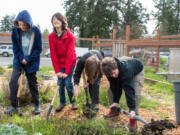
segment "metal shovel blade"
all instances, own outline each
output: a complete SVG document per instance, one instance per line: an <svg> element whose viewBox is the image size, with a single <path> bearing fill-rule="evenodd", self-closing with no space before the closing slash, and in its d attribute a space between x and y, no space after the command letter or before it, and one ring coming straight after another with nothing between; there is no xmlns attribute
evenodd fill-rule
<svg viewBox="0 0 180 135"><path fill-rule="evenodd" d="M50 114L52 110L53 106L54 105L50 105L50 106L47 113L47 120L48 118L48 117Z"/></svg>

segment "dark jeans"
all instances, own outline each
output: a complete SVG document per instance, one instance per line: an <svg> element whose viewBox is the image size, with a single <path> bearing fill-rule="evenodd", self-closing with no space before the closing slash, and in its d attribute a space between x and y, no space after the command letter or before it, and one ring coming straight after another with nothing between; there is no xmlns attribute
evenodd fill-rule
<svg viewBox="0 0 180 135"><path fill-rule="evenodd" d="M89 91L92 103L93 104L99 104L99 90L101 78L99 78L93 83L95 84L89 84Z"/></svg>
<svg viewBox="0 0 180 135"><path fill-rule="evenodd" d="M23 69L18 69L14 67L13 66L13 70L9 85L10 87L10 93L11 105L16 108L17 106L17 93L19 85L18 82L18 81L21 74L21 70ZM26 76L27 78L30 91L35 104L35 105L39 105L40 104L39 97L38 85L37 81L36 72L35 73L31 73L29 74L25 71Z"/></svg>
<svg viewBox="0 0 180 135"><path fill-rule="evenodd" d="M60 104L64 104L66 103L65 88L66 87L69 98L71 104L75 102L75 97L73 100L73 96L74 92L73 94L74 89L72 81L72 77L74 69L74 67L72 67L70 75L68 75L68 77L64 79L58 78L58 85L60 86L59 90L60 100ZM64 73L65 71L65 69L63 68L61 68L61 72Z"/></svg>

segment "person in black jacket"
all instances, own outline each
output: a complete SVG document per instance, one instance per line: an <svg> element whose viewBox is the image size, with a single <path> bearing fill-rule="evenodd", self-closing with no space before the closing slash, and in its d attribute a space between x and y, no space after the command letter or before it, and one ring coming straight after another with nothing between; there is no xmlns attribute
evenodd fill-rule
<svg viewBox="0 0 180 135"><path fill-rule="evenodd" d="M100 68L100 63L104 56L103 52L101 52L96 50L92 50L86 53L82 56L79 59L76 66L74 76L73 75L74 81L74 89L75 87L74 95L77 97L79 94L79 86L78 86L80 81L81 75L84 71L87 76L87 85L84 85L84 88L88 88L89 86L89 91L91 99L91 106L97 108L98 108L99 100L99 91L100 81L102 76Z"/></svg>
<svg viewBox="0 0 180 135"><path fill-rule="evenodd" d="M105 118L111 118L111 117L119 115L119 112L116 111L111 108L118 107L120 106L118 104L122 94L122 89L123 89L125 93L126 99L130 114L131 114L135 115L135 111L137 115L137 113L135 97L135 93L137 93L134 87L135 83L134 80L137 75L143 73L143 69L143 65L142 62L137 59L133 59L123 60L116 58L111 57L107 57L102 60L101 67L102 72L105 74L110 84L110 91L111 89L113 99L112 104L111 104L109 113L106 116L105 114ZM142 74L142 77L140 78L144 79L144 74ZM140 93L140 89L142 88L139 88L138 93ZM141 101L138 101L138 105L139 103ZM140 95L141 94L137 95L140 96Z"/></svg>

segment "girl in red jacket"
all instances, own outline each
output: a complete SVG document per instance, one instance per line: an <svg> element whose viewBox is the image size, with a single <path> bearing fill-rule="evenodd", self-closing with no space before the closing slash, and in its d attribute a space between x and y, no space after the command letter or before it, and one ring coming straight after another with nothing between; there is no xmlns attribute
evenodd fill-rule
<svg viewBox="0 0 180 135"><path fill-rule="evenodd" d="M73 97L73 90L74 90L72 82L72 76L74 68L76 62L75 43L75 38L74 36L67 27L67 20L65 16L64 16L60 13L55 13L52 17L51 21L53 26L53 31L49 36L50 53L53 66L56 74L58 78L58 85L60 86L59 91L60 99L60 103L56 110L58 112L62 110L66 104L65 90L65 86L66 87L69 98L72 105L72 109L74 110L78 108L76 107L75 103L75 99L71 98Z"/></svg>

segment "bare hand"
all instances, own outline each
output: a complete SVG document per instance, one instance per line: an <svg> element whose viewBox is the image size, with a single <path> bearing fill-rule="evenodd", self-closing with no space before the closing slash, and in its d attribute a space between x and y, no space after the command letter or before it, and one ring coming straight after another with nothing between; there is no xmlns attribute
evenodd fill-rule
<svg viewBox="0 0 180 135"><path fill-rule="evenodd" d="M67 78L69 76L65 73L63 73L62 76L63 79Z"/></svg>
<svg viewBox="0 0 180 135"><path fill-rule="evenodd" d="M62 78L63 74L64 73L60 72L56 74L58 78Z"/></svg>
<svg viewBox="0 0 180 135"><path fill-rule="evenodd" d="M75 85L74 88L74 96L77 97L79 96L79 89L78 85Z"/></svg>
<svg viewBox="0 0 180 135"><path fill-rule="evenodd" d="M84 89L88 88L89 84L90 83L87 83L83 84Z"/></svg>
<svg viewBox="0 0 180 135"><path fill-rule="evenodd" d="M22 64L26 65L27 63L27 62L24 58L22 61Z"/></svg>

